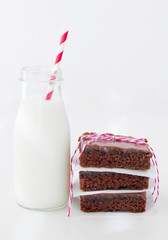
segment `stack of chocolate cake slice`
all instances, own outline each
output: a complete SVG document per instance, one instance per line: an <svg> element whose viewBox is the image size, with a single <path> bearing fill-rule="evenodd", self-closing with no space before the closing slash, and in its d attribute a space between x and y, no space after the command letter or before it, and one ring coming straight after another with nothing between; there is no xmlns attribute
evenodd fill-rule
<svg viewBox="0 0 168 240"><path fill-rule="evenodd" d="M142 145L129 142L101 140L96 140L86 146L80 157L80 166L82 170L79 171L79 183L81 192L82 191L86 193L80 196L80 207L83 212L98 212L119 211L140 212L144 212L146 208L146 190L149 186L149 177L145 176L140 176L135 174L136 170L141 170L145 171L150 169L152 153L151 152L147 145ZM112 171L109 171L112 169L128 169L135 170L134 174L130 174ZM78 139L81 141L80 152L86 140L83 137L92 133L85 133ZM108 190L117 190L112 193L109 193ZM101 169L106 169L105 171L101 171ZM90 167L92 170L87 171ZM94 167L96 171L92 171ZM126 137L132 139L132 137ZM93 190L95 194L92 194ZM99 191L96 194L95 191ZM144 141L147 142L146 138Z"/></svg>

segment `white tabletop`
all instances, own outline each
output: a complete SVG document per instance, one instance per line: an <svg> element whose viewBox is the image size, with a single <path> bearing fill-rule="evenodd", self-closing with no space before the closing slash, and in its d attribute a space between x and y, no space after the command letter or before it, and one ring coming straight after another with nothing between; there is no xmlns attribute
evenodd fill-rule
<svg viewBox="0 0 168 240"><path fill-rule="evenodd" d="M8 119L2 119L0 138L1 147L0 152L0 187L1 191L0 208L0 239L8 240L44 240L48 239L52 240L59 239L91 239L95 236L98 239L110 239L114 236L114 239L120 239L123 237L125 239L145 239L149 238L153 240L158 238L167 232L168 210L168 199L167 184L168 180L167 167L167 131L166 124L168 121L168 117L164 114L157 115L144 113L145 117L141 118L141 125L142 137L146 131L145 137L148 137L157 154L160 170L160 177L161 181L160 185L160 196L155 211L150 215L138 215L134 214L127 216L121 217L113 215L109 218L94 218L75 216L68 218L66 216L67 208L58 211L50 212L37 212L24 209L17 205L13 191L13 165L12 142L12 130L14 117L15 113L11 114ZM132 115L124 120L124 124L120 124L121 132L125 128L130 133L133 134L138 127L133 124ZM72 147L72 151L77 143L77 135L79 135L80 130L80 126L76 127L74 122L75 116L73 120L71 117ZM134 113L134 121L136 116L139 118L141 116ZM119 121L114 119L114 123ZM127 128L125 127L126 125L131 127Z"/></svg>
<svg viewBox="0 0 168 240"><path fill-rule="evenodd" d="M168 118L168 35L167 27L168 17L167 11L168 7L168 1L164 0L160 1L147 0L143 1L127 0L116 1L112 0L101 1L95 0L76 1L34 0L25 1L21 0L0 0L0 7L0 188L1 192L0 203L0 240L35 240L94 239L142 239L165 239L167 234L168 212L168 158L167 154ZM70 122L72 151L76 148L78 136L85 131L109 132L147 138L154 149L158 159L160 174L160 196L155 210L150 216L133 214L129 217L94 218L66 217L67 208L53 212L36 212L25 210L17 205L13 191L13 165L12 142L12 129L17 107L13 106L14 98L21 96L20 69L27 65L50 65L54 62L61 31L68 27L70 31L61 67L63 72L63 93Z"/></svg>

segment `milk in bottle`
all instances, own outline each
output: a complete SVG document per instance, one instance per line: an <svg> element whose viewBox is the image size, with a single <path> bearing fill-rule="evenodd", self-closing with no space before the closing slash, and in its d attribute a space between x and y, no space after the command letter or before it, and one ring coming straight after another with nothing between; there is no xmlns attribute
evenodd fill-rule
<svg viewBox="0 0 168 240"><path fill-rule="evenodd" d="M54 86L54 91L51 100L45 100L47 86L51 75L50 68L46 67L27 67L22 70L22 74L21 78L23 86L23 97L19 107L14 129L14 152L15 162L14 166L15 172L15 193L18 204L24 207L32 209L43 210L54 209L62 207L66 205L69 197L69 190L68 186L69 180L70 143L69 125L61 93L61 81L62 79L60 69L57 74Z"/></svg>

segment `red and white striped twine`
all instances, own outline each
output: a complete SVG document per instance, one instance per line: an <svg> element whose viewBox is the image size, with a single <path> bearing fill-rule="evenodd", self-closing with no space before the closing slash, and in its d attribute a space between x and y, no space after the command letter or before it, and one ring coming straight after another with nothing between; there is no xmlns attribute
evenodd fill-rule
<svg viewBox="0 0 168 240"><path fill-rule="evenodd" d="M58 70L60 63L62 59L63 54L66 41L68 35L68 31L64 31L61 37L61 38L58 49L56 58L53 70L53 72L55 75ZM55 76L51 76L50 81L51 81L49 86L47 90L46 100L50 100L54 91L54 84L51 82L53 81L57 78Z"/></svg>
<svg viewBox="0 0 168 240"><path fill-rule="evenodd" d="M157 187L157 189L156 196L154 200L154 202L155 204L157 200L159 195L159 172L158 165L157 161L156 156L153 149L149 144L145 142L143 138L136 139L132 139L124 137L119 137L111 135L105 134L100 134L94 133L92 134L86 135L83 137L82 138L86 140L80 152L79 157L76 157L76 159L74 163L73 162L74 160L81 143L82 140L80 140L79 144L71 158L70 164L71 168L71 172L69 184L70 192L69 199L69 203L67 216L69 217L70 215L71 207L72 203L73 191L73 182L74 172L73 165L75 169L75 167L80 157L87 145L100 139L103 140L113 141L114 140L118 141L129 142L138 144L143 145L147 145L152 153L152 162L155 167L156 172L155 185L152 194L153 196Z"/></svg>

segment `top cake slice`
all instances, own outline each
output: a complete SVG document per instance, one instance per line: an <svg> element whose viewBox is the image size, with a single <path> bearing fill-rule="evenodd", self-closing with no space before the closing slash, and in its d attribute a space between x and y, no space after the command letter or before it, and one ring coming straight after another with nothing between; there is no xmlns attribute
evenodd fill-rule
<svg viewBox="0 0 168 240"><path fill-rule="evenodd" d="M152 154L150 150L147 145L142 145L135 143L118 141L116 140L111 141L107 140L97 140L87 145L84 150L80 157L80 166L85 167L94 167L98 168L102 167L107 168L120 168L140 170L145 170L150 169L150 159L152 156ZM91 135L93 133L84 133L79 137L79 141L81 141L80 150L80 152L86 140L83 137L87 135ZM119 137L125 137L123 136L108 134ZM131 139L135 139L132 137L127 137L127 138ZM143 141L147 143L147 139L143 139L145 140Z"/></svg>

